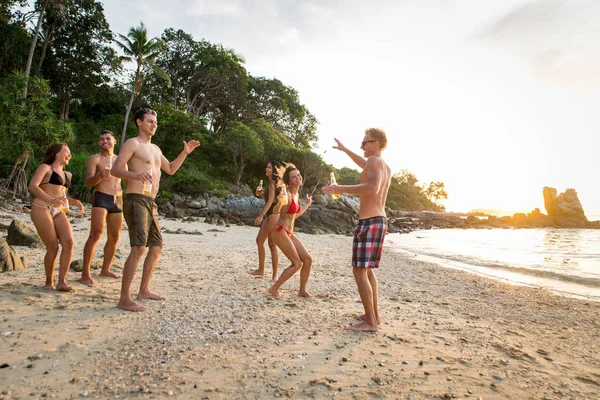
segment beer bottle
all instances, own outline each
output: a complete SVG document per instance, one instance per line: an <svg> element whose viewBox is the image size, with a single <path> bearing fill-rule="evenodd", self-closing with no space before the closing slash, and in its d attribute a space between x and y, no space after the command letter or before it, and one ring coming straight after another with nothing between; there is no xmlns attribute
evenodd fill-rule
<svg viewBox="0 0 600 400"><path fill-rule="evenodd" d="M149 179L148 181L144 181L143 192L144 195L151 195L152 189L153 184L152 183ZM152 175L152 169L148 169L148 174Z"/></svg>
<svg viewBox="0 0 600 400"><path fill-rule="evenodd" d="M262 198L264 194L263 182L262 178L257 188L255 193L257 197L261 197Z"/></svg>
<svg viewBox="0 0 600 400"><path fill-rule="evenodd" d="M337 185L337 184L333 170L330 174L330 185ZM332 198L334 199L338 199L340 198L340 194L332 194Z"/></svg>
<svg viewBox="0 0 600 400"><path fill-rule="evenodd" d="M283 184L281 188L281 195L283 196L281 200L281 204L285 206L286 205L288 204L288 196L285 183Z"/></svg>
<svg viewBox="0 0 600 400"><path fill-rule="evenodd" d="M62 190L62 197L64 202L62 206L62 210L64 213L68 213L69 211L68 199L67 198L66 189L63 185Z"/></svg>

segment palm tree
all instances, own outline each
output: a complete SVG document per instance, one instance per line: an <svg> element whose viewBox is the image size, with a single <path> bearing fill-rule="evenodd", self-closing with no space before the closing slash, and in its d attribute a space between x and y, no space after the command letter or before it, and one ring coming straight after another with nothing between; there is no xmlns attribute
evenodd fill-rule
<svg viewBox="0 0 600 400"><path fill-rule="evenodd" d="M126 136L126 130L130 113L134 99L139 94L143 80L142 69L145 66L149 66L158 75L167 81L169 88L171 85L171 80L168 74L155 64L155 60L165 48L165 44L160 38L155 38L148 40L147 29L141 21L140 27L131 27L127 36L118 33L118 35L122 41L114 40L121 49L125 55L118 58L116 63L129 62L136 62L136 70L133 82L132 94L126 111L125 120L122 133L121 142L122 146Z"/></svg>

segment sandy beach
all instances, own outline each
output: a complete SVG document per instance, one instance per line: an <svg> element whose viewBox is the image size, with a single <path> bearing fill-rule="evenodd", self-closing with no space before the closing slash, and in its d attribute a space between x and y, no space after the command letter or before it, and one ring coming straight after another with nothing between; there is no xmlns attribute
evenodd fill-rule
<svg viewBox="0 0 600 400"><path fill-rule="evenodd" d="M265 278L253 278L247 273L256 268L255 226L221 226L161 219L165 244L151 287L167 301L142 301L149 311L133 314L116 308L121 281L101 278L93 271L96 286L88 287L77 282L81 273L71 271L68 278L77 293L43 292L43 249L15 247L27 261L27 270L0 274L1 327L0 332L0 398L97 398L266 399L270 398L413 399L459 398L490 399L600 399L600 303L561 296L542 289L516 286L418 261L409 254L392 253L387 247L378 272L382 323L378 333L357 333L344 330L362 311L350 266L351 236L297 234L315 259L308 289L313 297L299 299L297 275L282 287L283 299L266 297L271 270L268 256ZM88 218L72 219L76 242L74 260L80 259L89 230ZM129 252L128 235L124 230L113 270L118 273ZM28 215L2 212L0 222L7 224L15 217L33 227ZM142 269L139 265L132 288L137 293ZM98 246L96 260L101 258L105 237ZM280 271L288 265L281 255Z"/></svg>

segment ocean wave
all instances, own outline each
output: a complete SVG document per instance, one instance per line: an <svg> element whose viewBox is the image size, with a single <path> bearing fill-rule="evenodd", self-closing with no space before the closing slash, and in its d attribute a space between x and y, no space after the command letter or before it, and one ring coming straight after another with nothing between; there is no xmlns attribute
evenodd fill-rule
<svg viewBox="0 0 600 400"><path fill-rule="evenodd" d="M596 288L600 287L600 279L591 277L585 277L560 273L552 271L533 269L515 266L508 266L491 264L484 267L499 269L515 273L550 279L560 280L561 281L579 284L584 286Z"/></svg>

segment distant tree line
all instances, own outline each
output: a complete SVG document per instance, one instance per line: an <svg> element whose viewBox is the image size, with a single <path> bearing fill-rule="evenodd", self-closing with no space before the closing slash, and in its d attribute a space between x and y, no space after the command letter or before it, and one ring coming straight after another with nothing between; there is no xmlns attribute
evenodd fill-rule
<svg viewBox="0 0 600 400"><path fill-rule="evenodd" d="M153 140L170 159L181 152L183 140L196 139L203 143L179 173L161 182L162 195L168 196L173 193L196 194L210 191L221 195L240 193L244 184L254 186L263 177L266 161L273 159L293 162L302 171L308 191L327 183L330 170L336 170L311 150L318 140L318 120L300 100L298 92L278 79L252 76L244 67L244 59L233 50L204 40L198 41L182 30L166 29L158 38L149 38L144 24L131 28L126 35L112 33L105 17L102 3L94 0L0 0L0 122L0 170L3 186L21 196L26 194L27 181L50 143L68 142L74 156L68 168L74 175L74 195L89 201L90 191L83 184L85 160L97 151L97 137L100 130L109 129L123 140L138 134L130 113L146 106L158 110L159 132ZM441 181L421 186L413 174L404 171L394 176L388 199L390 208L413 210L444 210L440 202L448 197ZM358 182L359 172L348 168L335 171L341 184Z"/></svg>

